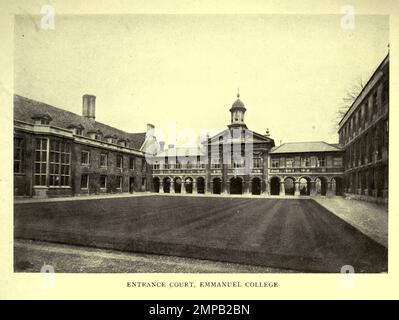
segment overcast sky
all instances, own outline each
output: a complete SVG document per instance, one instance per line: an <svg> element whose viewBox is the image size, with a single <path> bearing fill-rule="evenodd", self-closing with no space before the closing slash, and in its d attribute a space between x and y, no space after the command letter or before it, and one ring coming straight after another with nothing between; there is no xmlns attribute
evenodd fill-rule
<svg viewBox="0 0 399 320"><path fill-rule="evenodd" d="M338 142L333 123L345 92L361 79L366 80L386 55L389 38L389 21L387 16L356 16L354 30L342 29L340 15L180 15L141 15L79 16L56 16L54 31L39 29L40 17L17 16L15 27L15 93L81 114L82 95L87 93L96 95L96 120L130 132L145 132L147 122L153 124L165 134L161 139L173 143L168 135L169 127L176 123L178 130L194 130L197 134L204 129L215 131L224 129L230 121L229 109L236 98L237 88L247 109L245 122L251 130L264 134L267 127L276 142L323 140L329 142ZM178 144L190 144L181 136Z"/></svg>

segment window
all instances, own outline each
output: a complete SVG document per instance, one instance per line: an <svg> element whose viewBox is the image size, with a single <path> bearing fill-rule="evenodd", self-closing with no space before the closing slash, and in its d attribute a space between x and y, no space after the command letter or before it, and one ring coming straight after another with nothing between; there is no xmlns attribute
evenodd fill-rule
<svg viewBox="0 0 399 320"><path fill-rule="evenodd" d="M245 164L244 159L234 159L233 162L233 167L236 168L240 168L245 166Z"/></svg>
<svg viewBox="0 0 399 320"><path fill-rule="evenodd" d="M123 179L122 176L118 176L117 178L117 182L118 184L117 189L122 190L123 183Z"/></svg>
<svg viewBox="0 0 399 320"><path fill-rule="evenodd" d="M35 185L38 186L46 186L47 163L47 143L48 143L47 139L36 139L35 156Z"/></svg>
<svg viewBox="0 0 399 320"><path fill-rule="evenodd" d="M333 160L333 166L336 167L342 167L343 164L342 157L334 157Z"/></svg>
<svg viewBox="0 0 399 320"><path fill-rule="evenodd" d="M160 165L157 160L153 165L153 169L156 170L160 169Z"/></svg>
<svg viewBox="0 0 399 320"><path fill-rule="evenodd" d="M62 186L69 186L70 176L70 158L71 154L70 149L70 145L66 142L55 140L50 140L49 169L50 167L49 176L49 186L53 186L57 187Z"/></svg>
<svg viewBox="0 0 399 320"><path fill-rule="evenodd" d="M122 169L123 167L123 157L121 155L117 155L117 160L116 164L117 168L118 168Z"/></svg>
<svg viewBox="0 0 399 320"><path fill-rule="evenodd" d="M100 177L100 188L102 189L106 189L107 185L107 176L103 175L101 176Z"/></svg>
<svg viewBox="0 0 399 320"><path fill-rule="evenodd" d="M272 168L278 168L280 166L279 161L279 159L273 159L271 160L272 162Z"/></svg>
<svg viewBox="0 0 399 320"><path fill-rule="evenodd" d="M254 158L253 161L253 167L256 168L261 168L262 163L261 158Z"/></svg>
<svg viewBox="0 0 399 320"><path fill-rule="evenodd" d="M82 151L81 156L81 164L84 165L89 165L90 161L90 153L87 151Z"/></svg>
<svg viewBox="0 0 399 320"><path fill-rule="evenodd" d="M377 95L377 91L375 91L373 95L373 117L377 115L378 111L378 106Z"/></svg>
<svg viewBox="0 0 399 320"><path fill-rule="evenodd" d="M294 159L292 158L287 158L286 161L286 167L288 168L292 168L294 165Z"/></svg>
<svg viewBox="0 0 399 320"><path fill-rule="evenodd" d="M49 125L50 122L49 119L45 118L42 118L40 121L41 124L44 125Z"/></svg>
<svg viewBox="0 0 399 320"><path fill-rule="evenodd" d="M81 179L81 189L88 189L89 187L89 175L87 174L82 174Z"/></svg>
<svg viewBox="0 0 399 320"><path fill-rule="evenodd" d="M323 156L319 156L318 159L317 163L317 167L324 167L325 165L325 157Z"/></svg>
<svg viewBox="0 0 399 320"><path fill-rule="evenodd" d="M100 156L100 167L105 168L107 167L107 154L105 153L101 153Z"/></svg>
<svg viewBox="0 0 399 320"><path fill-rule="evenodd" d="M129 160L129 169L134 170L135 168L135 159L134 157L130 157Z"/></svg>
<svg viewBox="0 0 399 320"><path fill-rule="evenodd" d="M19 137L15 138L14 139L14 171L15 173L19 173L23 172L23 139Z"/></svg>
<svg viewBox="0 0 399 320"><path fill-rule="evenodd" d="M146 166L146 162L144 158L142 160L142 171L146 171L147 167Z"/></svg>
<svg viewBox="0 0 399 320"><path fill-rule="evenodd" d="M145 190L146 184L146 178L142 178L142 189Z"/></svg>
<svg viewBox="0 0 399 320"><path fill-rule="evenodd" d="M81 135L79 136L83 135L83 129L79 128L77 128L76 131L76 135Z"/></svg>
<svg viewBox="0 0 399 320"><path fill-rule="evenodd" d="M302 167L309 167L310 165L310 157L302 157Z"/></svg>
<svg viewBox="0 0 399 320"><path fill-rule="evenodd" d="M367 101L364 105L364 122L367 123L368 121L368 106Z"/></svg>
<svg viewBox="0 0 399 320"><path fill-rule="evenodd" d="M385 80L383 84L382 93L382 100L383 104L387 103L389 100L389 84L388 80Z"/></svg>

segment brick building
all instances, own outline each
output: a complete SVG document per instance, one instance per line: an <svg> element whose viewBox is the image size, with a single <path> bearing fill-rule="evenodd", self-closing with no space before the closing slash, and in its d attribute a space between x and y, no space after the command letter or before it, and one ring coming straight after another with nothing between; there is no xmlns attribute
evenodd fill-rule
<svg viewBox="0 0 399 320"><path fill-rule="evenodd" d="M137 133L129 133L112 127L95 120L95 95L83 95L82 116L53 106L17 95L14 95L14 196L41 197L68 196L88 194L145 191L151 189L151 167L147 166L144 157L148 145L154 142L156 138L151 135L153 125L147 125L147 132Z"/></svg>
<svg viewBox="0 0 399 320"><path fill-rule="evenodd" d="M377 68L369 80L342 119L339 124L339 143L345 150L345 192L355 197L362 199L380 202L385 202L388 197L388 164L389 140L389 54Z"/></svg>

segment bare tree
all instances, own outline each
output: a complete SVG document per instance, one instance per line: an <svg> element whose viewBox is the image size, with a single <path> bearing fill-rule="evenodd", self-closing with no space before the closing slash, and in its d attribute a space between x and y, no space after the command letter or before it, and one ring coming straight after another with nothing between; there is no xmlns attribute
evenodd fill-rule
<svg viewBox="0 0 399 320"><path fill-rule="evenodd" d="M342 101L339 107L338 107L335 124L337 128L339 123L351 106L365 86L365 81L361 78L359 78L359 79L355 85L351 88L346 91L342 99Z"/></svg>

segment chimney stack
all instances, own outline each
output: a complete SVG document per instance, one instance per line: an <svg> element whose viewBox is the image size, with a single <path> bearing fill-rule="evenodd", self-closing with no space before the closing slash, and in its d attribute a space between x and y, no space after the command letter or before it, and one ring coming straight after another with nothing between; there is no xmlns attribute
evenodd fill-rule
<svg viewBox="0 0 399 320"><path fill-rule="evenodd" d="M82 115L90 120L94 122L95 120L95 104L96 96L87 94L84 94L82 100Z"/></svg>
<svg viewBox="0 0 399 320"><path fill-rule="evenodd" d="M159 144L160 148L160 152L163 152L164 150L165 142L164 141L160 141Z"/></svg>
<svg viewBox="0 0 399 320"><path fill-rule="evenodd" d="M174 144L168 144L168 149L174 149Z"/></svg>
<svg viewBox="0 0 399 320"><path fill-rule="evenodd" d="M150 131L151 135L154 135L154 131L155 127L153 124L147 123L147 133L149 133Z"/></svg>

